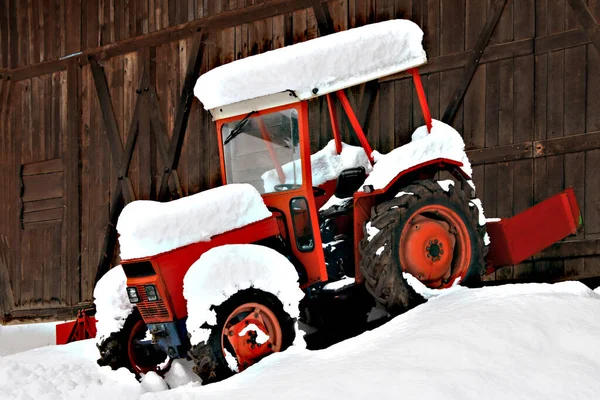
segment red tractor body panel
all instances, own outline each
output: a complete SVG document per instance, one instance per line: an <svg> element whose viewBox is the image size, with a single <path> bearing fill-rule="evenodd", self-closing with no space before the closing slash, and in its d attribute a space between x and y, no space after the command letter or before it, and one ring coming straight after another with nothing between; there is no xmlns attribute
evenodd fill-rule
<svg viewBox="0 0 600 400"><path fill-rule="evenodd" d="M573 189L570 188L512 217L493 222L488 222L486 226L491 242L487 260L492 266L496 268L501 266L518 264L567 236L575 234L581 225L580 210Z"/></svg>
<svg viewBox="0 0 600 400"><path fill-rule="evenodd" d="M151 262L157 274L150 277L128 278L127 286L135 286L140 294L142 301L137 306L145 322L150 323L166 322L181 319L187 316L187 309L186 302L183 296L183 278L193 263L199 259L201 255L212 248L228 244L242 244L251 243L280 234L279 228L275 217L271 217L243 227L213 237L207 242L198 242L150 257L123 261L124 269L128 263L137 263L145 261ZM155 284L160 295L160 300L151 302L146 299L144 285Z"/></svg>

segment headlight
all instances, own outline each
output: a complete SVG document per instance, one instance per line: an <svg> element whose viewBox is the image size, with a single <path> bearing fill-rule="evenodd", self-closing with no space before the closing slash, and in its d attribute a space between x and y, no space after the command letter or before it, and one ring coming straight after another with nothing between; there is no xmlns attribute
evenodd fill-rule
<svg viewBox="0 0 600 400"><path fill-rule="evenodd" d="M137 290L135 287L127 287L127 292L129 300L132 303L138 303L140 300Z"/></svg>
<svg viewBox="0 0 600 400"><path fill-rule="evenodd" d="M153 285L148 285L146 286L145 287L146 295L149 301L155 301L159 299L159 297L155 286Z"/></svg>

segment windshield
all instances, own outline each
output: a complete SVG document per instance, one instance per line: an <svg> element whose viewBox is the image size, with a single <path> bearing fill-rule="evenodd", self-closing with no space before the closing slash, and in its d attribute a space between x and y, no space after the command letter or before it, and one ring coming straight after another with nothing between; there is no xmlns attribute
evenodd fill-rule
<svg viewBox="0 0 600 400"><path fill-rule="evenodd" d="M302 177L298 129L298 112L294 108L264 115L258 115L251 113L239 120L222 125L222 134L227 183L248 183L253 185L261 194L296 189L302 185Z"/></svg>

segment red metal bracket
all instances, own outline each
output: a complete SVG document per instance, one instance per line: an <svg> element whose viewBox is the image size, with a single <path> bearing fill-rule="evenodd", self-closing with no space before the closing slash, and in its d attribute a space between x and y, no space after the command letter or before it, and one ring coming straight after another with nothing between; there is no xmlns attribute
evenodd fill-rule
<svg viewBox="0 0 600 400"><path fill-rule="evenodd" d="M432 120L430 112L423 87L421 79L419 72L417 68L413 68L409 70L413 77L413 80L423 114L426 125L429 133L431 132L432 126Z"/></svg>
<svg viewBox="0 0 600 400"><path fill-rule="evenodd" d="M492 222L485 224L491 240L490 249L486 260L495 268L507 265L516 265L569 235L576 234L581 224L580 210L573 189L570 188L522 212L511 218L503 219L497 222Z"/></svg>
<svg viewBox="0 0 600 400"><path fill-rule="evenodd" d="M341 103L344 110L348 117L361 145L365 151L372 165L374 162L372 155L373 150L369 144L365 134L343 90L338 90L336 94Z"/></svg>
<svg viewBox="0 0 600 400"><path fill-rule="evenodd" d="M333 105L333 101L329 92L326 96L328 107L333 134L335 142L336 150L337 154L340 154L342 150L341 138L338 126L337 119Z"/></svg>
<svg viewBox="0 0 600 400"><path fill-rule="evenodd" d="M91 310L78 310L77 320L56 325L56 344L58 345L70 343L76 341L94 338L97 332L96 327L96 321L94 317L85 314Z"/></svg>

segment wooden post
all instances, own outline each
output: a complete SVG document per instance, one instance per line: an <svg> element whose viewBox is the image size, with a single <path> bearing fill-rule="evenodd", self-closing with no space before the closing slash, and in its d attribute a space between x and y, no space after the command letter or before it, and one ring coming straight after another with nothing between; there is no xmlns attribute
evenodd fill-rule
<svg viewBox="0 0 600 400"><path fill-rule="evenodd" d="M325 36L334 33L334 29L332 20L329 13L326 5L319 0L311 0L311 4L318 24L319 36Z"/></svg>

